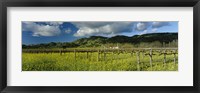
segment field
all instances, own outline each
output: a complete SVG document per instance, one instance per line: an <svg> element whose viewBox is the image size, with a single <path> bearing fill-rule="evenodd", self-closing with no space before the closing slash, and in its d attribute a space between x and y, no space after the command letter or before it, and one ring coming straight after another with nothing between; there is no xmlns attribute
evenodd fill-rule
<svg viewBox="0 0 200 93"><path fill-rule="evenodd" d="M56 49L58 50L47 50L43 51L39 50L23 50L22 57L22 70L25 71L178 71L178 53L177 49L127 49L121 50L117 49L107 50L100 50L96 49L90 50L86 49L78 50L79 49L60 50Z"/></svg>

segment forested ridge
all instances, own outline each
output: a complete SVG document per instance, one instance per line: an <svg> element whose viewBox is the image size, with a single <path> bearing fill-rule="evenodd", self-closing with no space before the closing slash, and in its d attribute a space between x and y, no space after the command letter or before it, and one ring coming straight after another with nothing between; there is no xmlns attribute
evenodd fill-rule
<svg viewBox="0 0 200 93"><path fill-rule="evenodd" d="M178 33L149 33L151 34L136 35L129 37L130 36L119 35L111 37L95 36L91 36L87 38L83 38L76 40L72 42L54 42L37 44L33 44L27 45L23 44L22 47L24 49L44 48L77 48L100 47L104 46L108 47L112 47L117 46L126 48L139 47L177 47L178 45Z"/></svg>

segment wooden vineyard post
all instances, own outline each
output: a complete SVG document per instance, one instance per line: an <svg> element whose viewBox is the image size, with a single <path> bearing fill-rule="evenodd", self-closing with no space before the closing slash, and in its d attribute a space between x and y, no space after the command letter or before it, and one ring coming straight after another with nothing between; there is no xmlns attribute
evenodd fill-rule
<svg viewBox="0 0 200 93"><path fill-rule="evenodd" d="M76 49L74 49L74 58L76 62Z"/></svg>
<svg viewBox="0 0 200 93"><path fill-rule="evenodd" d="M112 49L112 62L114 59L114 51Z"/></svg>
<svg viewBox="0 0 200 93"><path fill-rule="evenodd" d="M142 50L142 59L144 59L144 50Z"/></svg>
<svg viewBox="0 0 200 93"><path fill-rule="evenodd" d="M99 53L99 61L101 61L102 57L101 53L102 55L102 50L100 48Z"/></svg>
<svg viewBox="0 0 200 93"><path fill-rule="evenodd" d="M152 49L150 49L149 58L150 56L150 65L152 71Z"/></svg>
<svg viewBox="0 0 200 93"><path fill-rule="evenodd" d="M91 61L92 59L93 51L90 49L90 54L89 57Z"/></svg>
<svg viewBox="0 0 200 93"><path fill-rule="evenodd" d="M133 49L131 52L131 58L133 55Z"/></svg>
<svg viewBox="0 0 200 93"><path fill-rule="evenodd" d="M117 55L117 59L119 59L119 50L118 48Z"/></svg>
<svg viewBox="0 0 200 93"><path fill-rule="evenodd" d="M58 51L60 52L60 55L62 55L62 50Z"/></svg>
<svg viewBox="0 0 200 93"><path fill-rule="evenodd" d="M138 51L137 54L137 70L140 71L140 51Z"/></svg>
<svg viewBox="0 0 200 93"><path fill-rule="evenodd" d="M104 61L106 61L106 57L105 48L104 51Z"/></svg>
<svg viewBox="0 0 200 93"><path fill-rule="evenodd" d="M99 61L99 48L98 50L97 61Z"/></svg>
<svg viewBox="0 0 200 93"><path fill-rule="evenodd" d="M88 58L88 49L87 51L87 60Z"/></svg>
<svg viewBox="0 0 200 93"><path fill-rule="evenodd" d="M176 51L175 49L173 55L174 53L174 67L176 64Z"/></svg>
<svg viewBox="0 0 200 93"><path fill-rule="evenodd" d="M166 48L164 51L164 63L163 65L165 68L166 64Z"/></svg>
<svg viewBox="0 0 200 93"><path fill-rule="evenodd" d="M163 42L163 47L167 47L165 45L165 42Z"/></svg>

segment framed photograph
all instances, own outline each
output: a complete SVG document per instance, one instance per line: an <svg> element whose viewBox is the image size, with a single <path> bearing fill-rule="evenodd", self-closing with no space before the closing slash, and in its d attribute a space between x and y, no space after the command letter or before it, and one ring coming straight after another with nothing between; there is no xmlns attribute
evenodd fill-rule
<svg viewBox="0 0 200 93"><path fill-rule="evenodd" d="M111 92L144 93L155 92L164 93L168 92L177 93L199 93L199 68L200 68L198 55L199 51L199 20L200 16L199 12L200 6L199 0L175 0L171 1L159 0L103 0L99 1L85 0L48 0L44 1L40 0L31 1L19 0L7 0L1 2L0 20L1 24L0 39L1 62L0 76L1 92L11 93L16 92L24 93L35 92L53 92L57 93L62 92Z"/></svg>

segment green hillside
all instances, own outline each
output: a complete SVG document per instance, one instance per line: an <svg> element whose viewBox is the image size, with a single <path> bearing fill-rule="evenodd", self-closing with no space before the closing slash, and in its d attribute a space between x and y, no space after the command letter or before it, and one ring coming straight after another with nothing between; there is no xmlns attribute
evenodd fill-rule
<svg viewBox="0 0 200 93"><path fill-rule="evenodd" d="M82 47L80 48L89 47L101 47L102 45L105 46L114 46L118 45L122 47L129 47L127 48L134 47L170 47L177 47L178 45L178 33L150 33L152 34L135 35L131 37L120 35L115 36L111 37L96 36L92 36L87 38L83 38L76 40L72 42L54 42L42 44L28 45L22 45L23 49L28 48L67 48Z"/></svg>

